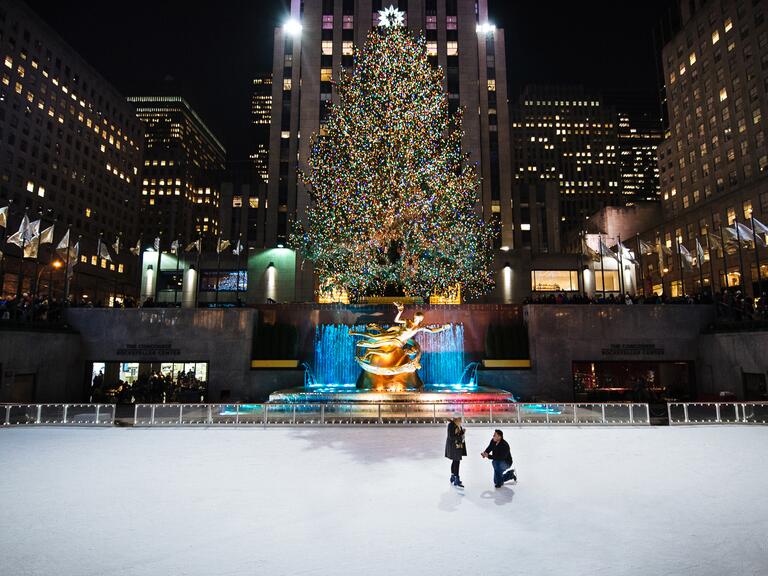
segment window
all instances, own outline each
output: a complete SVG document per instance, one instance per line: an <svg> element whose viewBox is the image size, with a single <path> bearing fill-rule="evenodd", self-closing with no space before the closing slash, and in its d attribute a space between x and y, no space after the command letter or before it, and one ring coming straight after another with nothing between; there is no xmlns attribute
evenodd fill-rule
<svg viewBox="0 0 768 576"><path fill-rule="evenodd" d="M235 208L241 208L242 206L242 196L233 196L232 207Z"/></svg>
<svg viewBox="0 0 768 576"><path fill-rule="evenodd" d="M253 209L257 209L259 206L259 198L257 197L250 197L249 200L249 207Z"/></svg>
<svg viewBox="0 0 768 576"><path fill-rule="evenodd" d="M330 68L322 68L321 71L321 78L320 78L322 82L330 82L332 79L332 69Z"/></svg>
<svg viewBox="0 0 768 576"><path fill-rule="evenodd" d="M437 56L437 41L428 41L427 44L427 55L430 56Z"/></svg>
<svg viewBox="0 0 768 576"><path fill-rule="evenodd" d="M731 207L727 209L727 221L729 226L733 224L736 220L736 216L735 209Z"/></svg>
<svg viewBox="0 0 768 576"><path fill-rule="evenodd" d="M492 92L496 91L496 83L495 79L489 79L488 82L488 90Z"/></svg>
<svg viewBox="0 0 768 576"><path fill-rule="evenodd" d="M328 40L329 41L322 41L321 46L321 54L324 55L332 55L333 53L333 42Z"/></svg>
<svg viewBox="0 0 768 576"><path fill-rule="evenodd" d="M753 209L752 206L752 202L751 200L747 200L743 202L743 208L744 218L748 220L751 218Z"/></svg>
<svg viewBox="0 0 768 576"><path fill-rule="evenodd" d="M720 32L716 30L714 31L713 31L711 36L712 42L713 45L717 43L718 42L720 38L719 33Z"/></svg>
<svg viewBox="0 0 768 576"><path fill-rule="evenodd" d="M342 55L347 56L352 56L354 50L352 41L344 41L342 44Z"/></svg>
<svg viewBox="0 0 768 576"><path fill-rule="evenodd" d="M292 80L289 78L287 78L283 80L283 90L288 91L292 90Z"/></svg>
<svg viewBox="0 0 768 576"><path fill-rule="evenodd" d="M447 56L458 56L458 42L456 41L448 41L447 44Z"/></svg>
<svg viewBox="0 0 768 576"><path fill-rule="evenodd" d="M574 270L534 270L531 272L532 284L532 290L540 292L553 291L557 292L564 291L579 291L578 278L578 273Z"/></svg>
<svg viewBox="0 0 768 576"><path fill-rule="evenodd" d="M727 99L727 91L725 87L724 87L720 89L719 97L721 102Z"/></svg>
<svg viewBox="0 0 768 576"><path fill-rule="evenodd" d="M601 292L605 289L606 292L619 292L619 279L618 270L596 270L594 275L595 277L595 288L596 292ZM603 276L605 280L605 284L603 284Z"/></svg>

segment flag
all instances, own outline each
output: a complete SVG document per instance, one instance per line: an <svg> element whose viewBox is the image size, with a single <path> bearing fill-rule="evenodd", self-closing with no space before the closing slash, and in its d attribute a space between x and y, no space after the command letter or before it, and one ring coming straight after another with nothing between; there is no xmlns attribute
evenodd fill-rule
<svg viewBox="0 0 768 576"><path fill-rule="evenodd" d="M717 235L713 233L709 233L708 236L710 244L711 247L717 250L719 250L723 248L722 240Z"/></svg>
<svg viewBox="0 0 768 576"><path fill-rule="evenodd" d="M587 256L591 258L592 260L597 262L600 261L600 257L598 253L589 246L585 239L582 239L582 253Z"/></svg>
<svg viewBox="0 0 768 576"><path fill-rule="evenodd" d="M7 225L7 217L9 208L10 207L7 206L0 208L0 227L5 228Z"/></svg>
<svg viewBox="0 0 768 576"><path fill-rule="evenodd" d="M646 255L652 254L656 251L655 247L651 244L642 240L639 240L639 243L641 254Z"/></svg>
<svg viewBox="0 0 768 576"><path fill-rule="evenodd" d="M768 235L768 226L767 226L756 219L756 218L752 217L753 226L754 226L756 233L766 235Z"/></svg>
<svg viewBox="0 0 768 576"><path fill-rule="evenodd" d="M201 240L199 239L189 244L185 249L186 252L189 252L193 250L200 252L201 248Z"/></svg>
<svg viewBox="0 0 768 576"><path fill-rule="evenodd" d="M765 246L763 239L758 235L753 233L751 229L745 225L737 222L735 224L738 228L741 240L752 243L756 243L760 246Z"/></svg>
<svg viewBox="0 0 768 576"><path fill-rule="evenodd" d="M161 241L160 237L156 237L153 244L153 247L155 251L160 252L160 245Z"/></svg>
<svg viewBox="0 0 768 576"><path fill-rule="evenodd" d="M69 248L70 240L70 231L69 228L56 247L56 251L59 253L64 252L64 255L62 255L63 258Z"/></svg>
<svg viewBox="0 0 768 576"><path fill-rule="evenodd" d="M664 269L664 255L665 253L662 246L661 239L657 237L657 248L658 260L659 272L663 277Z"/></svg>
<svg viewBox="0 0 768 576"><path fill-rule="evenodd" d="M678 244L678 252L684 264L690 269L693 265L693 258L691 254L686 247L679 243Z"/></svg>
<svg viewBox="0 0 768 576"><path fill-rule="evenodd" d="M110 262L112 262L112 260L108 249L106 244L100 240L99 241L99 257L106 260Z"/></svg>
<svg viewBox="0 0 768 576"><path fill-rule="evenodd" d="M70 278L74 275L74 266L78 263L79 257L79 240L73 247L69 249L69 256L68 261L67 276Z"/></svg>
<svg viewBox="0 0 768 576"><path fill-rule="evenodd" d="M172 253L177 255L178 254L179 246L179 240L177 239L171 243L170 249Z"/></svg>
<svg viewBox="0 0 768 576"><path fill-rule="evenodd" d="M243 247L240 240L238 239L237 243L233 251L233 254L236 255L240 255Z"/></svg>
<svg viewBox="0 0 768 576"><path fill-rule="evenodd" d="M599 239L599 244L600 254L604 257L608 257L618 259L617 255L604 244L601 237Z"/></svg>
<svg viewBox="0 0 768 576"><path fill-rule="evenodd" d="M29 243L24 244L23 257L26 258L37 258L39 250L39 241L38 243L39 236L35 236Z"/></svg>
<svg viewBox="0 0 768 576"><path fill-rule="evenodd" d="M637 264L633 253L622 243L619 240L617 243L617 251L621 256L621 258L626 260L634 264Z"/></svg>
<svg viewBox="0 0 768 576"><path fill-rule="evenodd" d="M112 246L112 248L116 255L119 255L120 251L121 244L120 241L120 236L118 235L115 242Z"/></svg>
<svg viewBox="0 0 768 576"><path fill-rule="evenodd" d="M665 254L668 256L672 256L672 251L670 247L666 246L666 244L661 242L660 246L660 250Z"/></svg>
<svg viewBox="0 0 768 576"><path fill-rule="evenodd" d="M132 255L137 256L140 254L141 250L141 239L140 237L137 241L135 246L129 249L129 251Z"/></svg>
<svg viewBox="0 0 768 576"><path fill-rule="evenodd" d="M32 242L32 241L39 233L40 220L31 223L26 213L22 220L19 230L8 238L7 242L15 245L21 248Z"/></svg>
<svg viewBox="0 0 768 576"><path fill-rule="evenodd" d="M229 240L227 240L219 239L217 246L217 252L220 253L227 249L230 245L231 244Z"/></svg>
<svg viewBox="0 0 768 576"><path fill-rule="evenodd" d="M703 265L705 259L705 255L704 250L701 244L700 243L698 238L697 237L696 242L697 265L700 267Z"/></svg>
<svg viewBox="0 0 768 576"><path fill-rule="evenodd" d="M39 245L46 244L53 244L54 240L54 225L52 225L39 234Z"/></svg>

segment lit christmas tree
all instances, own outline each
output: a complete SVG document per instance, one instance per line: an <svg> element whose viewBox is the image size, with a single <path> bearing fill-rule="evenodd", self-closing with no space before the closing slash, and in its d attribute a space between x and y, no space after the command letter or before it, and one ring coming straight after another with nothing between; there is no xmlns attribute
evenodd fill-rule
<svg viewBox="0 0 768 576"><path fill-rule="evenodd" d="M398 291L408 295L427 297L434 294L450 294L460 285L463 295L475 296L486 292L493 285L491 241L492 229L476 211L478 181L475 169L461 151L461 113L450 116L447 97L442 88L443 71L429 65L424 38L415 39L393 19L389 24L370 32L363 50L356 55L356 65L352 74L342 74L336 86L339 102L332 107L323 133L314 137L308 172L303 175L312 201L306 226L297 226L291 242L305 258L314 262L322 290L346 290L352 298Z"/></svg>

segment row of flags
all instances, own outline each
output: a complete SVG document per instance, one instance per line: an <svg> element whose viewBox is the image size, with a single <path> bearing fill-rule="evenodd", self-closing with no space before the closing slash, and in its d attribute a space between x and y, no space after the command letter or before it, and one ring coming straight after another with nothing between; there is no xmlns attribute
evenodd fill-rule
<svg viewBox="0 0 768 576"><path fill-rule="evenodd" d="M737 221L731 226L721 228L722 232L721 236L711 232L705 235L709 247L719 250L730 244L752 245L763 247L767 245L764 236L768 236L768 226L753 217L751 217L753 229ZM615 247L615 252L602 241L602 235L599 239L599 253L588 246L585 239L582 239L582 252L597 261L602 257L612 258L618 261L625 260L634 264L638 263L633 253L620 240ZM705 252L700 240L695 238L695 256L681 243L677 242L677 251L682 261L687 267L700 266L704 261ZM661 263L663 255L672 256L672 249L659 240L655 245L638 238L638 248L640 255L658 254Z"/></svg>
<svg viewBox="0 0 768 576"><path fill-rule="evenodd" d="M7 238L6 242L17 246L22 252L24 258L37 258L41 246L54 243L55 224L51 225L41 231L41 220L30 221L29 217L25 213L18 230ZM73 266L77 263L80 252L80 244L79 240L73 244L70 237L70 227L55 248L56 252ZM110 247L115 255L119 255L122 247L121 238L118 234L114 243L109 246L100 236L98 240L97 253L98 257L113 263ZM202 252L202 237L186 245L185 252ZM6 228L8 224L9 206L0 207L0 228ZM219 255L232 246L230 241L219 238L215 249ZM135 245L129 248L129 252L135 256L139 255L141 251L141 238ZM178 256L180 249L180 244L178 239L171 242L170 251ZM239 238L231 253L239 256L244 248ZM161 237L156 237L153 242L153 247L156 252L160 252L161 246ZM0 251L0 261L4 253Z"/></svg>

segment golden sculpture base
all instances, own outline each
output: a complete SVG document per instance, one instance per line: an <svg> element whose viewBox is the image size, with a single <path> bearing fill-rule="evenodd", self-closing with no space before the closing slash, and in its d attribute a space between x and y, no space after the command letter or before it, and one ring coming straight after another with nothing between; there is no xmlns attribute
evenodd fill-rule
<svg viewBox="0 0 768 576"><path fill-rule="evenodd" d="M368 370L368 366L360 366L364 368L356 383L356 388L360 390L385 391L394 392L410 390L420 391L425 386L415 371L406 371L394 374L377 374L375 369L380 368L386 370L396 370L401 367L412 366L412 360L402 348L391 346L382 348L377 354L371 355L369 363L373 370Z"/></svg>

